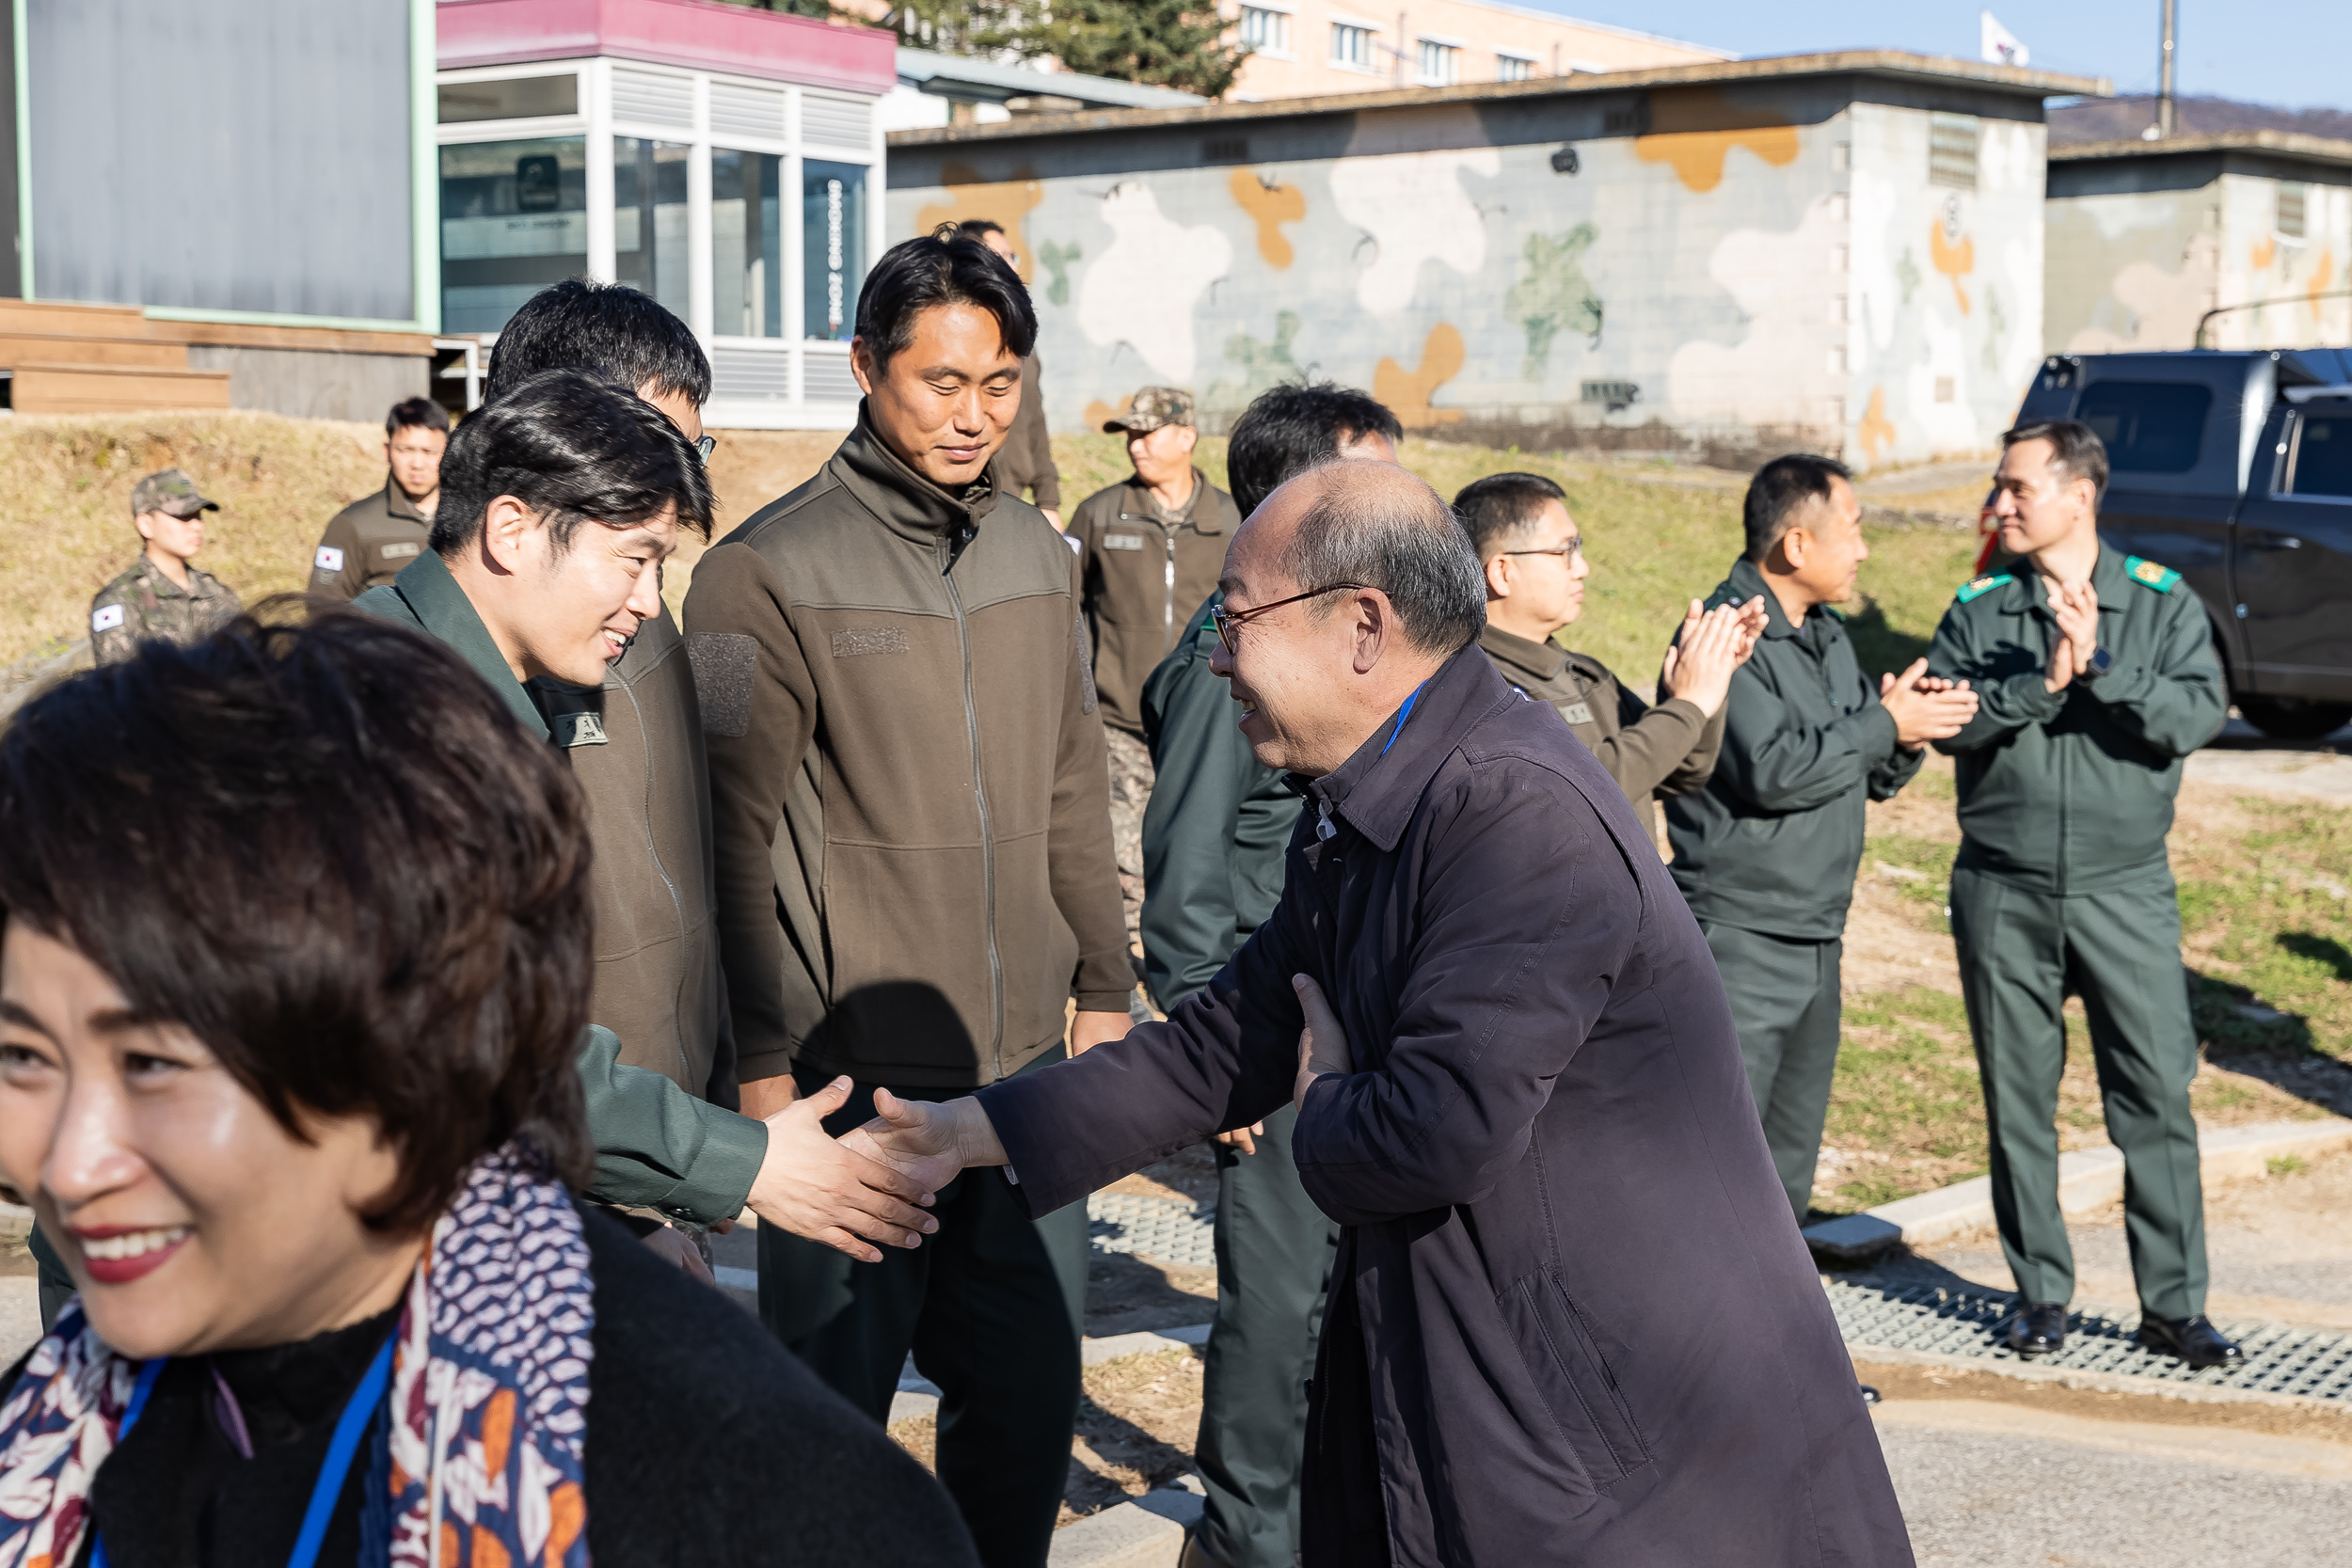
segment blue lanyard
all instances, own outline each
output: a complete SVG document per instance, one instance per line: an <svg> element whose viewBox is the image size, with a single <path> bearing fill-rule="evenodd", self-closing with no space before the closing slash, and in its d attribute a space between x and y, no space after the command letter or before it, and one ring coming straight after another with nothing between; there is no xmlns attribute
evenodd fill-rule
<svg viewBox="0 0 2352 1568"><path fill-rule="evenodd" d="M1426 680L1410 693L1402 705L1388 741L1384 744L1380 755L1385 756L1395 741L1418 699L1428 684Z"/></svg>
<svg viewBox="0 0 2352 1568"><path fill-rule="evenodd" d="M358 1446L388 1386L396 1335L389 1334L341 1414L287 1568L313 1568ZM116 1439L118 1447L127 1438L142 1413L167 1359L158 1357L144 1364ZM94 1544L89 1568L108 1568L108 1555L102 1536Z"/></svg>

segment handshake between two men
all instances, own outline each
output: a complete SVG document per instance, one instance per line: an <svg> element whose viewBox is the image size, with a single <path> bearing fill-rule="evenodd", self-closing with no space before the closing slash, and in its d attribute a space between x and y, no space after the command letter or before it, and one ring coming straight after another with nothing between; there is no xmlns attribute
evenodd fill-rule
<svg viewBox="0 0 2352 1568"><path fill-rule="evenodd" d="M970 1095L941 1102L908 1101L878 1087L873 1118L834 1140L821 1123L846 1107L854 1086L846 1075L769 1118L771 1137L787 1141L792 1152L773 1168L797 1172L798 1180L754 1186L752 1208L771 1222L866 1262L880 1261L879 1244L913 1249L938 1227L938 1220L921 1211L935 1202L937 1192L968 1167L1007 1164L1004 1148L979 1101ZM1353 1070L1344 1030L1319 986L1306 974L1292 979L1306 1021L1300 1036L1292 1102L1301 1104L1311 1083L1323 1075Z"/></svg>

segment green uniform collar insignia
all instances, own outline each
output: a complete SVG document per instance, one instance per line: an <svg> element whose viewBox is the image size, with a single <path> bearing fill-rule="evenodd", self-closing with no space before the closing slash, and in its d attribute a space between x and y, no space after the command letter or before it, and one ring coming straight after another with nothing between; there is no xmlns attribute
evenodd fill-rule
<svg viewBox="0 0 2352 1568"><path fill-rule="evenodd" d="M2126 572L2133 581L2143 587L2160 594L2169 594L2182 579L2180 574L2158 563L2134 556L2126 556L2125 561Z"/></svg>
<svg viewBox="0 0 2352 1568"><path fill-rule="evenodd" d="M1959 588L1956 596L1956 602L1963 605L2012 580L2010 572L2003 571L1979 577Z"/></svg>

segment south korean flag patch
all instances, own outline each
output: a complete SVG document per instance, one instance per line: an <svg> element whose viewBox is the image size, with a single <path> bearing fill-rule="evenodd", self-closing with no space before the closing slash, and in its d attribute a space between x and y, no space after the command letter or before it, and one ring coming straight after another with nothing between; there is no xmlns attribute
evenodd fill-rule
<svg viewBox="0 0 2352 1568"><path fill-rule="evenodd" d="M335 546L323 545L317 548L314 558L315 570L331 574L342 572L344 564L344 550Z"/></svg>
<svg viewBox="0 0 2352 1568"><path fill-rule="evenodd" d="M124 606L118 603L101 607L94 611L91 618L91 629L94 634L119 628L123 626L125 617Z"/></svg>

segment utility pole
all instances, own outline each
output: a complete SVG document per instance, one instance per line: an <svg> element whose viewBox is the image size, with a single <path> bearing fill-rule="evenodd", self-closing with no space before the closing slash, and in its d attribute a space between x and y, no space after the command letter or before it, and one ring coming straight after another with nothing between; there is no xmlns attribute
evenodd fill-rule
<svg viewBox="0 0 2352 1568"><path fill-rule="evenodd" d="M2175 135L2177 127L2175 95L2176 0L2162 0L2162 29L2159 93L2155 132L2156 139L2167 139Z"/></svg>

